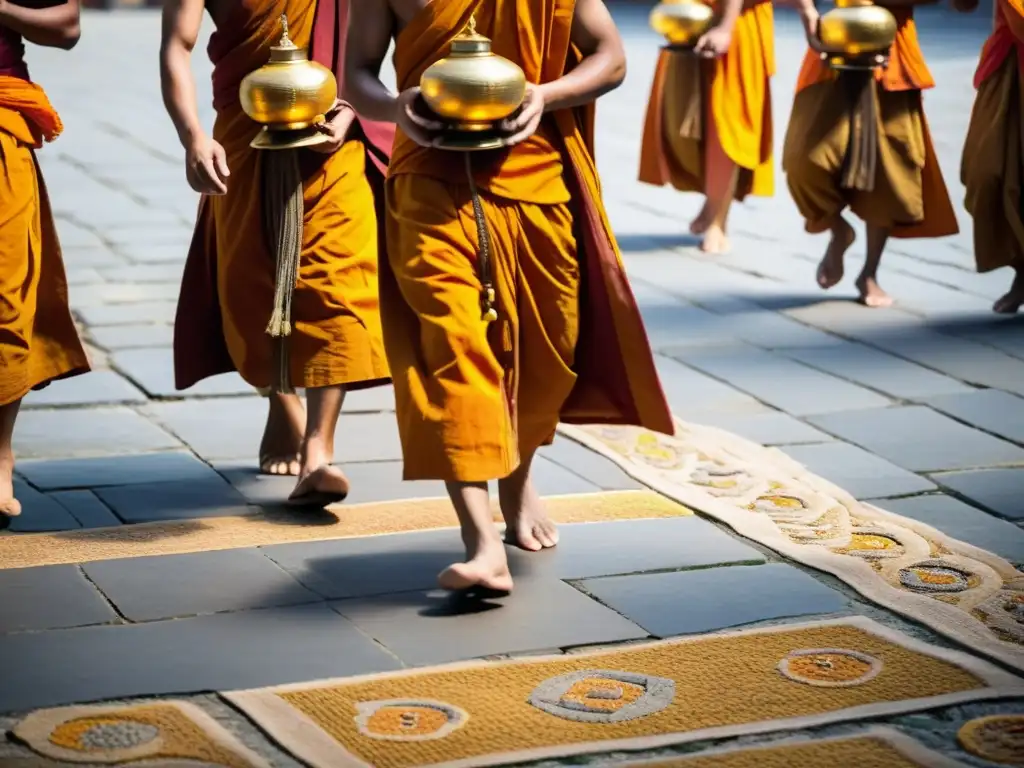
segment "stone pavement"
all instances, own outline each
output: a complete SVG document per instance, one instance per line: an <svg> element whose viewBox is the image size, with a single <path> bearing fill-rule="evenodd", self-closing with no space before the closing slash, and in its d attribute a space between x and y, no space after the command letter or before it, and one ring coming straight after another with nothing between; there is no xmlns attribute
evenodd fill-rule
<svg viewBox="0 0 1024 768"><path fill-rule="evenodd" d="M924 101L963 232L939 241L893 241L885 257L881 282L900 302L891 310L866 310L851 302L860 246L853 247L847 279L828 296L817 289L813 273L825 241L805 234L779 174L774 197L734 208L730 256L703 257L683 233L699 200L635 183L640 131L658 41L646 27L646 8L615 7L631 55L628 82L601 104L598 143L605 195L674 412L685 420L718 426L783 451L855 495L1021 564L1024 553L1024 325L988 313L1011 276L972 272L970 221L963 211L958 162L973 95L970 78L991 13L962 18L939 8L920 12L920 35L938 86ZM74 306L97 371L30 395L18 423L19 491L26 512L4 536L254 514L283 498L292 480L257 476L254 464L265 406L236 375L218 377L184 393L174 391L170 345L178 284L197 202L182 178L181 151L160 103L157 60L158 19L152 11L86 14L81 45L72 54L32 49L30 67L64 118L67 133L39 154L61 234ZM407 597L430 588L432 576L459 546L451 531L4 570L0 567L0 712L137 695L182 694L327 677L456 659L606 643L662 634L643 622L645 595L614 612L555 576L524 581L506 610L430 623ZM697 517L568 528L558 558L601 560L612 547L633 554L588 576L621 576L650 570L651 543L670 539L678 549L658 570L721 566L656 588L677 592L678 613L703 617L698 632L807 615L861 613L941 644L933 635L872 606L833 579L802 569ZM440 484L401 482L400 454L389 390L350 395L341 425L339 456L354 484L352 503L441 496ZM573 443L559 440L538 460L536 482L545 496L641 488L612 464ZM773 97L779 147L804 46L795 18L779 14ZM194 699L280 765L292 764L236 714L210 696ZM199 45L195 60L203 119L210 124L208 64ZM931 734L942 732L942 713L909 724ZM756 605L734 598L757 589ZM330 562L325 582L315 562ZM0 741L0 757L17 752Z"/></svg>

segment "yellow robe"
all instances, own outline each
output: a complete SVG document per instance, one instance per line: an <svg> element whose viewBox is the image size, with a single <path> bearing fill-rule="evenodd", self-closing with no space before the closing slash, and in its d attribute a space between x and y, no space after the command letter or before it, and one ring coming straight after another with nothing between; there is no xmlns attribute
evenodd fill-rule
<svg viewBox="0 0 1024 768"><path fill-rule="evenodd" d="M841 188L840 179L851 131L848 102L844 89L836 85L836 75L814 51L808 51L800 73L783 152L783 167L791 194L811 233L827 230L830 220L848 206L865 223L890 229L893 238L935 237L956 234L959 230L924 115L921 92L935 85L921 53L911 7L888 7L897 19L898 29L887 68L876 70L879 152L874 188L871 192Z"/></svg>
<svg viewBox="0 0 1024 768"><path fill-rule="evenodd" d="M773 141L770 80L775 72L773 6L766 0L762 0L746 8L736 21L729 52L713 61L705 61L685 52L662 50L656 69L643 132L639 180L659 187L669 183L678 190L704 192L705 175L704 142L708 123L712 120L725 154L740 168L735 194L737 201L749 195L770 196L774 193ZM705 126L696 139L683 127L695 107Z"/></svg>
<svg viewBox="0 0 1024 768"><path fill-rule="evenodd" d="M183 282L175 331L176 384L182 390L204 378L234 368L254 387L265 388L275 382L275 340L265 332L273 307L275 264L264 235L261 183L262 153L248 144L261 128L242 112L238 96L241 79L267 62L270 48L281 38L280 16L287 14L291 39L300 48L309 45L316 7L315 0L267 0L261 3L238 3L231 22L215 32L210 41L216 118L212 137L225 148L230 174L227 195L203 197ZM377 293L378 222L365 142L359 134L331 156L300 149L304 210L301 256L292 305L292 334L288 337L291 386L307 388L344 384L353 388L385 384L389 375L383 348Z"/></svg>
<svg viewBox="0 0 1024 768"><path fill-rule="evenodd" d="M549 114L536 135L514 149L470 156L490 237L499 321L487 325L482 316L477 232L463 154L419 148L399 131L389 169L387 207L388 268L381 268L381 307L386 346L394 382L406 478L474 482L506 477L523 457L552 439L558 421L637 424L668 433L674 430L650 350L602 205L592 150L592 108ZM475 13L478 29L492 39L495 52L518 63L533 84L557 79L574 61L570 43L573 0L447 0L428 4L399 35L394 53L399 88L414 86L427 66L447 54L449 43Z"/></svg>
<svg viewBox="0 0 1024 768"><path fill-rule="evenodd" d="M1024 270L1024 215L1021 208L1021 192L1024 176L1022 109L1021 67L1024 62L1024 5L1018 0L997 0L995 29L983 49L975 79L977 94L962 156L961 179L966 189L965 206L973 218L974 245L976 265L980 273L1008 266Z"/></svg>
<svg viewBox="0 0 1024 768"><path fill-rule="evenodd" d="M0 406L16 402L33 389L41 388L54 380L89 372L90 366L69 310L66 277L58 238L46 190L33 150L58 136L63 126L41 87L18 78L0 75L0 248L5 264L0 273Z"/></svg>

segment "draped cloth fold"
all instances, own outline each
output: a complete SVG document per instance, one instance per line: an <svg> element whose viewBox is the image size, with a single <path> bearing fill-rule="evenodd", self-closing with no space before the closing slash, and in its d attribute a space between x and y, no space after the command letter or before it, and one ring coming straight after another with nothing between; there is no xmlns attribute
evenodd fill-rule
<svg viewBox="0 0 1024 768"><path fill-rule="evenodd" d="M669 184L681 191L704 191L704 158L703 137L709 133L705 128L708 121L712 121L725 153L740 169L734 197L742 201L747 195L772 196L774 189L772 150L773 144L770 79L775 73L773 8L771 2L763 1L746 8L737 19L730 47L725 55L712 61L703 61L684 51L663 49L658 60L645 120L641 150L639 181L658 186ZM695 126L695 113L705 125Z"/></svg>
<svg viewBox="0 0 1024 768"><path fill-rule="evenodd" d="M874 70L874 102L869 109L850 110L850 93L816 51L807 51L797 82L796 94L784 144L782 165L790 192L810 232L821 232L847 206L866 223L889 229L894 238L936 237L956 234L959 230L923 112L922 91L935 86L922 54L911 7L888 7L897 20L897 32L887 67ZM875 111L877 146L873 181L847 174L851 149L869 152L871 143L855 141L872 137L854 125L854 115L870 115L871 108ZM858 98L872 98L863 85Z"/></svg>
<svg viewBox="0 0 1024 768"><path fill-rule="evenodd" d="M0 405L10 404L53 381L88 372L90 367L69 309L67 282L59 241L46 189L33 149L59 136L62 126L42 87L17 77L0 75L0 251L4 258L4 268L0 272Z"/></svg>
<svg viewBox="0 0 1024 768"><path fill-rule="evenodd" d="M977 271L986 272L1008 266L1024 270L1024 211L1022 207L1022 186L1024 182L1024 124L1022 120L1023 91L1021 69L1024 64L1024 4L1018 0L997 0L995 28L983 48L975 76L977 93L962 155L961 178L965 188L965 207L973 219L974 249Z"/></svg>
<svg viewBox="0 0 1024 768"><path fill-rule="evenodd" d="M645 332L603 207L593 153L593 106L549 114L534 137L512 149L474 155L473 178L489 233L499 321L489 324L481 317L478 242L470 185L458 155L419 147L398 131L387 186L388 259L381 262L381 308L386 347L394 381L405 478L474 482L505 477L517 468L520 458L552 439L558 422L634 424L670 434L674 429ZM494 51L520 64L532 84L555 80L580 60L569 42L575 0L449 0L427 4L400 33L394 51L399 88L415 85L427 66L447 54L450 41L474 15L479 30L492 39Z"/></svg>
<svg viewBox="0 0 1024 768"><path fill-rule="evenodd" d="M310 57L333 70L341 87L343 51L349 0L245 0L233 7L232 18L212 35L208 50L213 65L214 106L217 114L213 136L225 149L231 175L226 196L204 196L200 201L196 229L186 262L175 325L174 351L176 388L185 389L210 376L235 370L250 384L262 390L286 378L291 387L317 387L343 384L353 389L386 383L389 375L382 344L376 286L384 176L393 128L357 119L344 146L331 156L302 149L297 156L302 185L302 220L301 249L292 300L288 369L280 377L274 339L267 332L274 306L275 247L268 247L264 217L263 188L267 159L248 145L260 128L242 112L238 94L242 78L267 62L270 48L280 38L279 16L287 14L292 40L300 47L311 45Z"/></svg>

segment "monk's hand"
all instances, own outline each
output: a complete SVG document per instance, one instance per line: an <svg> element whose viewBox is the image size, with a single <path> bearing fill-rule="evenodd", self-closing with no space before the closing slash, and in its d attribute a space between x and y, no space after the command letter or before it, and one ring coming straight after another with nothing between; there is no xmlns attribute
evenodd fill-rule
<svg viewBox="0 0 1024 768"><path fill-rule="evenodd" d="M813 50L819 53L824 52L819 36L818 31L819 21L820 17L815 7L809 6L802 9L800 13L801 22L804 28L805 34L809 47Z"/></svg>
<svg viewBox="0 0 1024 768"><path fill-rule="evenodd" d="M504 142L508 147L520 143L535 133L539 126L545 111L546 103L542 92L538 86L528 83L523 103L515 113L501 122L500 128L506 135Z"/></svg>
<svg viewBox="0 0 1024 768"><path fill-rule="evenodd" d="M699 38L693 49L696 54L705 58L718 58L727 53L731 44L732 34L732 28L722 25L718 25L707 32Z"/></svg>
<svg viewBox="0 0 1024 768"><path fill-rule="evenodd" d="M326 154L331 154L339 150L345 142L349 131L356 117L354 109L348 103L338 100L325 117L325 121L316 125L317 131L327 137L328 141L309 147L315 151Z"/></svg>
<svg viewBox="0 0 1024 768"><path fill-rule="evenodd" d="M397 108L396 123L399 129L411 140L420 146L432 147L435 135L443 129L443 123L428 116L429 111L421 96L420 87L412 87L401 92L397 99Z"/></svg>
<svg viewBox="0 0 1024 768"><path fill-rule="evenodd" d="M208 137L203 136L195 140L186 152L186 177L190 186L198 193L210 195L224 195L227 190L226 184L229 173L225 151L219 143Z"/></svg>

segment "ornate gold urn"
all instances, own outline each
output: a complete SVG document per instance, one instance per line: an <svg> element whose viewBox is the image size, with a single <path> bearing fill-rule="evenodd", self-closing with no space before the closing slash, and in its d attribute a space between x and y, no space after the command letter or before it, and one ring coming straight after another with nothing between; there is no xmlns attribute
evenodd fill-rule
<svg viewBox="0 0 1024 768"><path fill-rule="evenodd" d="M322 123L337 99L337 82L333 73L325 67L308 59L306 50L296 47L289 37L287 19L281 15L282 37L276 46L272 46L268 63L245 77L240 85L240 99L243 110L254 121L263 125L263 129L251 143L252 147L262 149L283 149L316 145L328 139L314 128L318 123Z"/></svg>
<svg viewBox="0 0 1024 768"><path fill-rule="evenodd" d="M439 148L468 150L496 148L502 145L503 140L496 127L497 123L513 114L523 102L526 90L526 76L518 65L492 52L490 39L476 32L475 21L472 16L467 26L451 43L449 55L427 68L420 80L421 93L428 107L448 126L435 143Z"/></svg>
<svg viewBox="0 0 1024 768"><path fill-rule="evenodd" d="M650 25L654 31L663 36L671 47L689 48L696 44L697 40L712 27L714 20L714 10L699 0L664 0L652 10L649 19Z"/></svg>
<svg viewBox="0 0 1024 768"><path fill-rule="evenodd" d="M894 40L897 30L896 20L888 10L876 5L870 0L836 0L836 7L821 16L818 30L821 46L826 53L849 60L887 53Z"/></svg>

